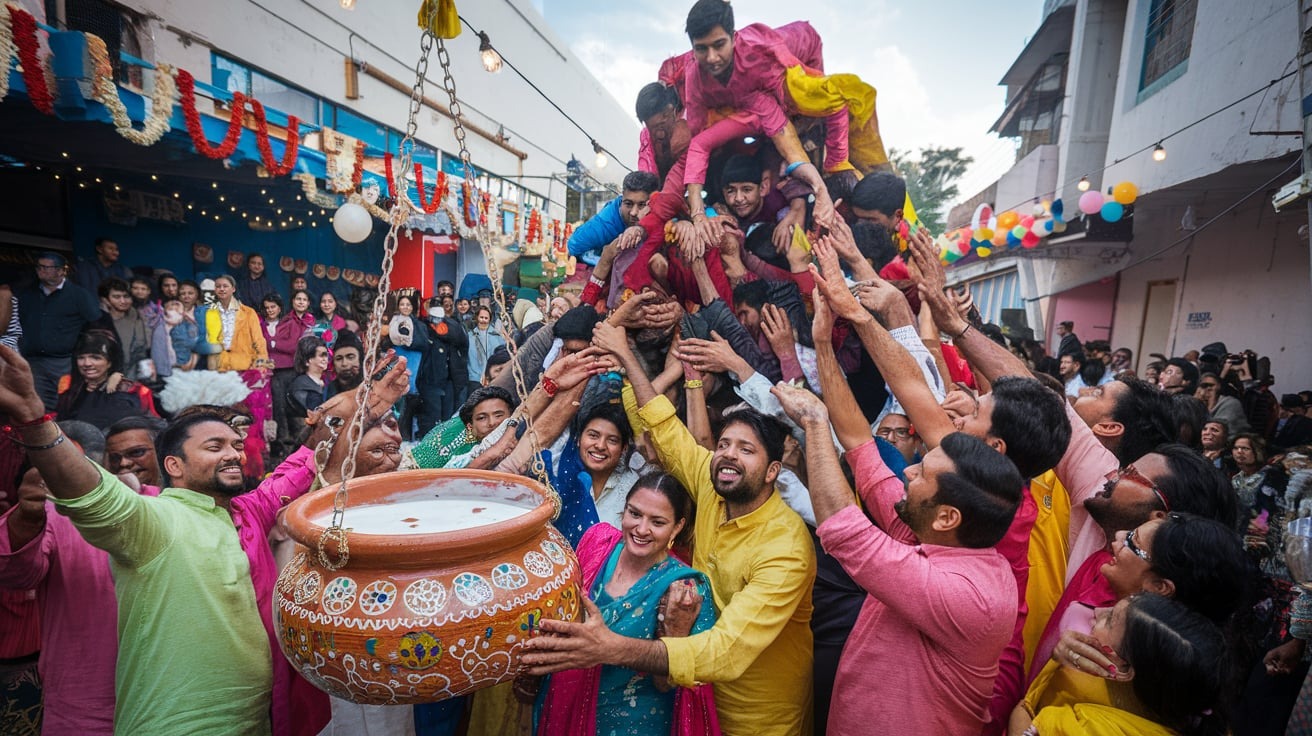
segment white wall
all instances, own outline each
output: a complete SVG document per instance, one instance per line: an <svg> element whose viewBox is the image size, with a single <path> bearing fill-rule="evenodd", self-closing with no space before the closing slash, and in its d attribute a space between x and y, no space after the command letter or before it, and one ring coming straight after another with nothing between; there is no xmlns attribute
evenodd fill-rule
<svg viewBox="0 0 1312 736"><path fill-rule="evenodd" d="M1045 199L1051 200L1057 182L1058 160L1058 145L1041 145L1033 150L1000 177L996 185L995 205L997 210L1015 209L1023 215L1030 213L1032 206Z"/></svg>
<svg viewBox="0 0 1312 736"><path fill-rule="evenodd" d="M210 44L213 49L399 130L404 130L409 97L361 73L359 100L345 100L344 61L351 31L356 58L408 84L414 79L413 66L419 55L418 2L395 0L360 0L354 11L343 10L336 0L228 0L211 3L176 0L124 0L125 5L150 17L156 60L186 68L202 81L210 81ZM467 27L459 37L447 42L458 92L469 119L495 132L500 124L508 129L511 145L530 154L522 165L511 153L472 133L467 138L474 164L502 176L544 176L564 170L564 161L574 155L591 169L594 157L589 140L508 68L493 76L482 69L477 38ZM495 46L607 148L632 168L636 163L637 124L628 110L609 95L549 28L537 9L527 0L486 0L460 3L460 12L476 27L488 32ZM419 138L448 152L457 151L450 120L424 107L419 119ZM428 70L426 95L446 105L436 48ZM602 180L617 183L626 172L614 162L596 173ZM545 195L547 181L527 180L524 185ZM552 195L563 201L559 186ZM185 38L186 33L203 40L198 42Z"/></svg>
<svg viewBox="0 0 1312 736"><path fill-rule="evenodd" d="M1143 349L1175 356L1215 341L1223 341L1233 353L1248 348L1271 358L1277 393L1301 390L1312 386L1312 297L1308 285L1309 244L1296 233L1307 221L1306 211L1299 207L1276 215L1264 197L1257 197L1196 236L1192 243L1183 243L1152 260L1122 271L1111 342L1132 347L1138 343L1148 281L1178 279L1180 286L1169 344ZM1136 224L1135 252L1147 254L1180 237L1171 214ZM1210 323L1199 330L1188 326L1188 315L1209 311Z"/></svg>
<svg viewBox="0 0 1312 736"><path fill-rule="evenodd" d="M1198 1L1196 23L1186 72L1141 102L1136 102L1142 65L1145 29L1150 0L1130 0L1125 26L1116 102L1104 164L1109 164L1218 109L1291 70L1298 37L1297 3L1286 0ZM1299 137L1250 136L1249 130L1300 130L1296 75L1273 88L1264 97L1260 94L1168 140L1165 144L1168 154L1166 161L1157 163L1146 152L1111 168L1101 177L1108 184L1127 179L1136 182L1141 192L1149 192L1217 172L1234 163L1272 158L1298 148Z"/></svg>

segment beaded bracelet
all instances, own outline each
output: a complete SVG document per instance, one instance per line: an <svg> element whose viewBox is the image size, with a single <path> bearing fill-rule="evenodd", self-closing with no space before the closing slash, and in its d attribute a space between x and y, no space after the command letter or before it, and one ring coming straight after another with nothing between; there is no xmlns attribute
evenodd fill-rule
<svg viewBox="0 0 1312 736"><path fill-rule="evenodd" d="M52 449L61 444L66 440L66 436L61 430L55 439L48 444L40 445L32 445L22 442L13 434L8 435L8 439L13 443L23 448L28 451L40 451Z"/></svg>

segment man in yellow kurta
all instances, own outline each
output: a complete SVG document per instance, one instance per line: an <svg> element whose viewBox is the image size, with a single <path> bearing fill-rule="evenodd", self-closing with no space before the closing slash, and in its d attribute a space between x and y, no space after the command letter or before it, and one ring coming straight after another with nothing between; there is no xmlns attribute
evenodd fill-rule
<svg viewBox="0 0 1312 736"><path fill-rule="evenodd" d="M529 640L523 660L537 674L609 664L667 676L680 687L713 681L722 732L755 736L811 734L812 586L816 572L814 549L803 520L785 505L773 486L780 470L785 430L778 422L750 409L728 415L714 453L699 446L665 397L657 395L627 343L623 328L605 324L597 326L593 342L611 350L630 376L638 410L633 426L646 426L663 466L689 490L697 504L693 566L709 576L719 619L712 629L688 638L634 639L611 633L589 601L587 623L543 622L540 630L554 635Z"/></svg>

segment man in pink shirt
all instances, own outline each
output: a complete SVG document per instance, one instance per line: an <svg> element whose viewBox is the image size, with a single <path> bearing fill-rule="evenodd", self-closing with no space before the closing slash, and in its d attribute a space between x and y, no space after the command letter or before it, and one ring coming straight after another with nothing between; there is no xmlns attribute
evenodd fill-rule
<svg viewBox="0 0 1312 736"><path fill-rule="evenodd" d="M840 659L827 731L837 736L878 732L904 735L976 734L986 721L999 657L1012 635L1017 609L1016 582L1007 561L993 546L1004 536L1020 501L1022 480L1013 463L978 439L962 433L951 434L918 465L907 468L905 486L883 462L851 392L843 384L824 387L826 402L805 390L779 383L773 391L786 412L811 438L827 438L831 425L845 447L862 502L874 521L858 507L842 472L833 443L823 440L806 443L810 490L822 545L868 595Z"/></svg>
<svg viewBox="0 0 1312 736"><path fill-rule="evenodd" d="M114 733L115 671L117 655L117 606L108 553L88 544L67 517L53 512L46 487L35 467L22 476L17 503L0 517L0 589L37 589L42 612L39 668L43 689L43 732L49 734L78 734L82 736L110 736ZM158 487L140 487L143 495L158 496Z"/></svg>

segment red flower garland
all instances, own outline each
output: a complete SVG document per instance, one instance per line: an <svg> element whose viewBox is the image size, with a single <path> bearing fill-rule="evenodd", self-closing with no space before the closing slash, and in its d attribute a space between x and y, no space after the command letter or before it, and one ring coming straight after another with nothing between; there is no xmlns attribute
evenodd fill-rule
<svg viewBox="0 0 1312 736"><path fill-rule="evenodd" d="M421 163L415 162L414 167L419 204L420 208L427 214L432 214L436 213L443 201L439 191L442 183L442 172L439 172L439 183L438 187L435 191L431 201L426 201L424 180L423 175L423 168Z"/></svg>
<svg viewBox="0 0 1312 736"><path fill-rule="evenodd" d="M394 191L393 172L393 157L390 152L386 152L384 156L385 175L387 184L389 198L393 199L397 198Z"/></svg>
<svg viewBox="0 0 1312 736"><path fill-rule="evenodd" d="M490 211L492 200L492 196L486 192L481 195L480 201L479 222L481 226L486 226L488 222L488 218Z"/></svg>
<svg viewBox="0 0 1312 736"><path fill-rule="evenodd" d="M263 163L270 176L275 177L285 176L293 170L298 156L299 148L299 120L295 115L288 116L287 135L284 154L281 161L276 160L273 155L270 142L270 134L263 104L252 96L250 103L256 119L256 143Z"/></svg>
<svg viewBox="0 0 1312 736"><path fill-rule="evenodd" d="M234 92L228 129L223 140L218 147L213 147L206 138L196 106L195 89L195 80L191 73L184 69L179 69L177 73L179 89L187 128L197 152L211 159L226 159L235 151L241 135L246 99L245 95L239 92Z"/></svg>
<svg viewBox="0 0 1312 736"><path fill-rule="evenodd" d="M524 242L528 244L539 242L541 241L542 233L541 213L536 208L530 211L527 231Z"/></svg>
<svg viewBox="0 0 1312 736"><path fill-rule="evenodd" d="M8 6L15 46L17 46L19 60L22 67L22 74L29 98L34 107L45 114L50 115L54 113L53 100L38 53L39 46L36 21L32 15L16 6ZM3 73L8 74L7 68Z"/></svg>

